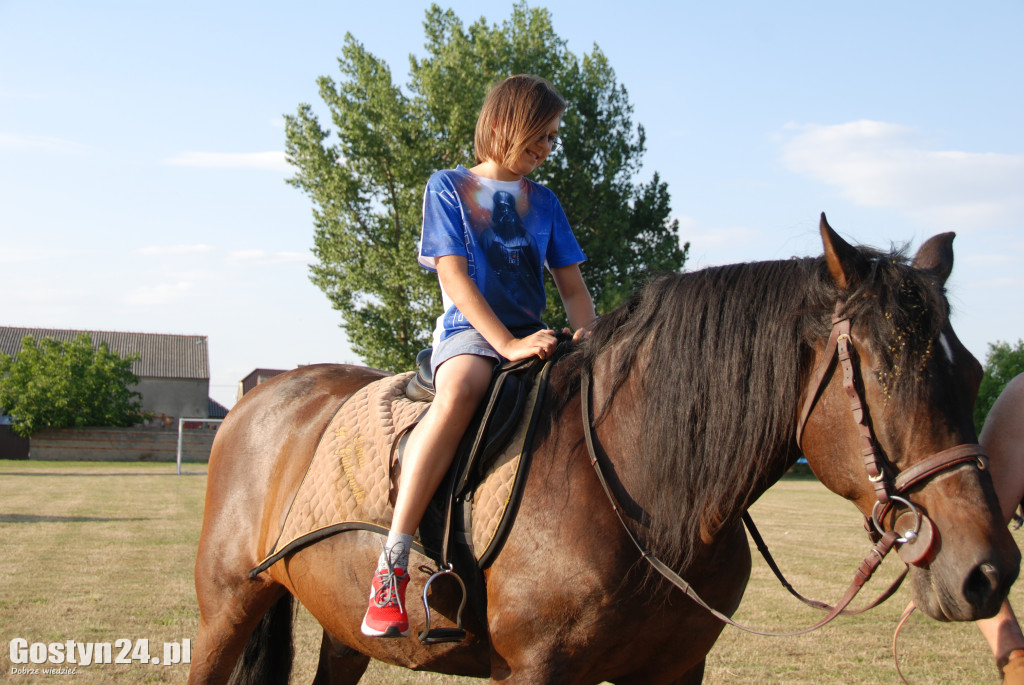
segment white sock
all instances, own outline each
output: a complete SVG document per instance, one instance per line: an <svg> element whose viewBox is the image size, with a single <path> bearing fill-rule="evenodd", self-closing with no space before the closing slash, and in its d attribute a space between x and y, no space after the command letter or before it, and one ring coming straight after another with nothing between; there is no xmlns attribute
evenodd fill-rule
<svg viewBox="0 0 1024 685"><path fill-rule="evenodd" d="M412 535L399 533L393 530L391 530L385 543L384 549L379 557L377 569L379 571L388 568L388 559L390 559L392 567L408 570L409 555L413 539Z"/></svg>

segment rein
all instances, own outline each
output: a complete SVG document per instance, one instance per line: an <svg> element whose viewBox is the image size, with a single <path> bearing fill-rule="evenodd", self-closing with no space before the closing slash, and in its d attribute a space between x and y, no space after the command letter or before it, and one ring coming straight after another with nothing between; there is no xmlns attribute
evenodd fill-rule
<svg viewBox="0 0 1024 685"><path fill-rule="evenodd" d="M650 551L628 525L623 511L609 485L596 450L591 408L591 374L587 368L581 374L581 405L584 437L592 467L623 528L646 562L693 601L723 622L750 633L767 636L795 636L813 631L832 621L844 611L895 545L900 545L899 554L906 565L927 563L934 551L938 536L931 521L904 495L908 489L948 469L973 462L981 469L987 468L987 455L979 444L962 444L939 452L903 471L891 482L868 420L865 403L857 386L851 351L850 321L839 302L832 317L832 329L823 355L812 377L812 392L808 394L801 410L796 432L797 444L801 444L804 427L825 386L836 357L843 372L843 385L850 401L851 412L858 427L866 471L876 495L876 503L870 518L878 534L876 543L856 571L849 587L835 607L803 598L785 580L746 513L744 518L760 551L784 587L807 604L830 611L827 615L810 627L788 632L761 631L738 623L705 602L690 584ZM882 522L896 503L908 509L887 531ZM876 606L893 594L907 573L905 569L893 585L863 611ZM896 528L904 528L902 535Z"/></svg>
<svg viewBox="0 0 1024 685"><path fill-rule="evenodd" d="M629 527L621 508L606 479L595 449L595 439L591 422L590 401L590 374L584 370L581 380L582 389L581 396L585 440L593 468L604 491L629 538L641 553L641 557L661 575L697 604L721 621L750 633L766 636L789 637L811 632L825 625L842 613L881 563L884 557L897 541L897 534L891 530L881 538L857 570L853 581L844 595L825 617L810 627L788 632L775 632L758 630L736 622L704 601L689 583L651 552Z"/></svg>

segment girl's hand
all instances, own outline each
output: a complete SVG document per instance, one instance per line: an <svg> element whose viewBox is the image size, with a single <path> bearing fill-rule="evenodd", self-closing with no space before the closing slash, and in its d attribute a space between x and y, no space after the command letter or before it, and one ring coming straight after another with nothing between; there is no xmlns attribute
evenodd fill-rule
<svg viewBox="0 0 1024 685"><path fill-rule="evenodd" d="M564 334L572 334L572 341L577 342L585 340L591 336L591 331L585 327L580 327L574 333L567 327L562 329Z"/></svg>
<svg viewBox="0 0 1024 685"><path fill-rule="evenodd" d="M506 345L504 350L498 350L508 361L516 361L536 356L542 359L548 359L558 345L554 330L546 329L534 333L524 338L514 339Z"/></svg>

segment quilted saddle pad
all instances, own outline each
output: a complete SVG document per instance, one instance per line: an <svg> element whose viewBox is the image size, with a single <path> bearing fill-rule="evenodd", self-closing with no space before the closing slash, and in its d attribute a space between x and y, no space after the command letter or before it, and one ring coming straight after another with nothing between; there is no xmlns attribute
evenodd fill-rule
<svg viewBox="0 0 1024 685"><path fill-rule="evenodd" d="M389 498L390 486L389 464L394 441L415 424L428 406L426 402L409 400L404 394L412 372L386 377L363 387L342 404L324 432L290 506L277 540L260 565L249 572L254 577L285 556L321 539L348 530L369 530L386 534L394 511ZM470 546L475 557L485 566L496 554L502 541L498 531L507 531L508 523L502 524L515 492L517 476L526 472L522 467L542 384L537 382L530 391L522 417L504 449L484 467L482 480L468 499L471 503L470 517L456 517L456 526L471 518L470 530L458 530L456 538ZM424 548L418 535L416 548L428 556L437 557L437 551Z"/></svg>

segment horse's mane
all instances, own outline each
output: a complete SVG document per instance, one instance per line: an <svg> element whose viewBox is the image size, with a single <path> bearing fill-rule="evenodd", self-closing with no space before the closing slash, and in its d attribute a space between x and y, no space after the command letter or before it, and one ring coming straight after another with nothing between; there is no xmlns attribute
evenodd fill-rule
<svg viewBox="0 0 1024 685"><path fill-rule="evenodd" d="M686 569L702 535L714 535L725 525L735 521L761 491L777 479L799 454L794 435L801 387L809 375L813 343L827 337L835 304L841 298L884 359L879 374L888 374L894 395L907 386L892 369L913 369L945 320L945 299L930 277L908 266L900 251L885 253L859 247L864 267L863 282L851 293L841 293L830 276L824 258L738 264L655 277L625 305L598 320L591 337L563 361L559 375L566 402L579 387L579 374L592 371L600 354L613 349L612 386L616 391L639 375L645 441L624 458L644 461L631 477L630 497L644 508L651 524L640 534L657 555L676 569ZM608 417L597 406L595 424ZM893 344L902 329L904 344Z"/></svg>

